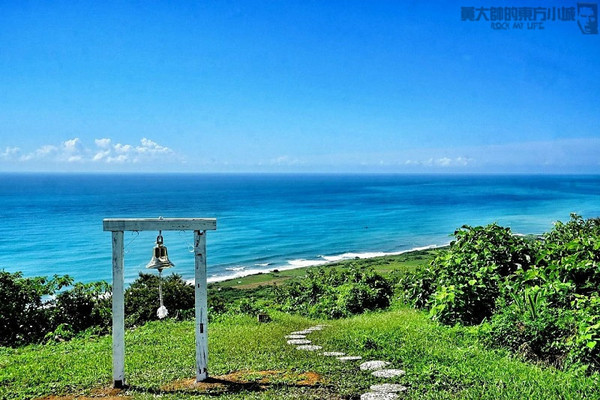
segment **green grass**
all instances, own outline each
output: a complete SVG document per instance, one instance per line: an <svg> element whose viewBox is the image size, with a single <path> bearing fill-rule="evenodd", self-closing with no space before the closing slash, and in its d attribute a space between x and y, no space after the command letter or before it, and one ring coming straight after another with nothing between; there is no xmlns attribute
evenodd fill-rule
<svg viewBox="0 0 600 400"><path fill-rule="evenodd" d="M285 334L323 322L283 313L271 313L272 322L259 324L255 318L244 315L224 316L209 324L209 372L212 377L236 373L238 383L217 387L191 388L177 383L194 378L195 352L193 322L155 321L126 332L126 380L130 387L119 395L137 399L167 398L206 399L217 397L225 399L358 399L373 383L398 382L410 388L403 397L409 399L600 399L600 375L586 376L578 371L561 371L521 361L504 351L488 349L479 343L472 328L442 326L428 319L425 314L402 305L396 304L387 311L365 314L351 318L324 322L330 326L324 330L311 333L308 337L327 351L341 351L351 355L360 355L366 360L384 360L392 362L392 367L407 370L406 376L386 380L378 379L358 369L358 362L344 363L309 352L299 351L284 341ZM25 399L49 396L97 396L111 386L111 337L73 339L68 342L24 347L16 349L0 348L0 399ZM351 263L369 264L382 273L410 270L432 255L428 252L417 255L406 255L342 263L338 268L345 268ZM269 283L268 273L257 281L255 276L223 283L223 288L235 289L238 296L260 293L258 287ZM317 382L304 383L309 372L321 377ZM237 285L253 284L263 282L241 290ZM301 277L305 270L296 270L293 277Z"/></svg>
<svg viewBox="0 0 600 400"><path fill-rule="evenodd" d="M311 339L328 351L340 351L353 355L361 355L366 360L386 360L392 362L392 367L407 370L406 376L384 381L402 383L410 388L404 397L410 399L567 399L600 398L598 375L587 377L575 372L566 372L525 363L504 352L484 349L466 328L445 327L430 321L421 312L398 306L395 310L361 315L353 318L325 322L330 325L324 330L310 334ZM278 371L276 377L264 385L246 385L229 392L216 391L225 399L357 398L373 384L383 381L357 369L357 363L344 363L309 352L299 351L285 342L284 335L320 322L279 313L273 315L273 321L261 324L249 316L232 316L211 324L209 334L209 372L214 376L240 371L248 382L258 381L264 376L259 371ZM94 339L78 339L63 343L2 350L0 354L0 398L21 399L53 395L89 394L100 388L108 388L111 383L111 361L110 336ZM215 393L205 393L201 390L170 390L163 387L171 382L194 377L194 339L192 322L163 321L150 323L126 334L126 375L130 388L124 393L137 399L149 399L159 395L166 398L211 398ZM298 385L299 381L306 372L315 372L324 378L318 385Z"/></svg>
<svg viewBox="0 0 600 400"><path fill-rule="evenodd" d="M427 264L434 256L439 249L430 249L426 250L413 251L398 255L355 260L348 260L317 267L300 268L275 272L263 273L225 281L214 283L208 286L214 289L222 288L249 289L255 289L261 286L267 286L275 284L280 284L288 280L305 276L307 270L319 268L333 268L348 269L352 264L357 264L363 267L370 267L380 274L385 275L395 271L411 272L420 265Z"/></svg>

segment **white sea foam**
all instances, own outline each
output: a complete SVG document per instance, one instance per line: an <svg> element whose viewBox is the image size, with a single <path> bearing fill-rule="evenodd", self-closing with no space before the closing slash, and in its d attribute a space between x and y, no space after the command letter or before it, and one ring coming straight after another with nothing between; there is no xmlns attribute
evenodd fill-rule
<svg viewBox="0 0 600 400"><path fill-rule="evenodd" d="M230 271L242 271L246 269L246 267L244 266L239 266L237 267L229 267L225 268L225 270Z"/></svg>
<svg viewBox="0 0 600 400"><path fill-rule="evenodd" d="M402 254L410 252L438 248L446 245L429 245L396 252L349 252L337 255L326 256L324 255L319 256L314 259L296 259L288 260L287 264L275 266L270 263L253 264L256 266L261 266L262 268L248 268L244 266L226 267L225 270L234 273L228 274L212 274L207 280L209 283L241 278L247 276L262 273L272 272L276 270L280 271L324 265L345 260L354 259L362 259ZM193 279L186 281L192 284L195 283ZM263 268L269 265L271 268Z"/></svg>

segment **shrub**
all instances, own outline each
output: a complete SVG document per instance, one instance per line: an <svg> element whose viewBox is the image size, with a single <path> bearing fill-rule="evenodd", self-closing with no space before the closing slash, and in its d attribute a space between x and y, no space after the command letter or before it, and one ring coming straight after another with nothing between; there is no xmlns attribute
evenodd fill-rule
<svg viewBox="0 0 600 400"><path fill-rule="evenodd" d="M325 268L309 269L305 277L288 283L276 290L276 301L284 311L290 311L316 318L339 318L372 310L385 308L389 306L392 293L392 286L387 280L370 269L360 269L353 266L348 269L329 269Z"/></svg>
<svg viewBox="0 0 600 400"><path fill-rule="evenodd" d="M65 332L69 331L73 334L83 331L91 327L100 327L99 332L107 332L110 326L112 313L111 306L111 286L106 282L102 281L85 284L77 282L70 290L56 294L55 305L53 311L53 327L61 327L61 332ZM62 337L66 336L61 334Z"/></svg>
<svg viewBox="0 0 600 400"><path fill-rule="evenodd" d="M572 310L550 307L545 301L540 301L533 308L527 303L514 303L499 308L498 312L492 317L491 326L486 342L495 346L503 346L531 360L542 361L557 367L562 367L569 351L566 339L574 330L574 316Z"/></svg>
<svg viewBox="0 0 600 400"><path fill-rule="evenodd" d="M153 320L158 320L157 311L159 307L159 276L152 274L140 273L138 277L125 292L125 304L126 326L137 326ZM184 281L180 275L172 274L163 278L162 286L163 292L163 302L169 313L169 317L177 319L185 319L193 316L195 303L194 290L194 286Z"/></svg>
<svg viewBox="0 0 600 400"><path fill-rule="evenodd" d="M73 282L69 276L55 276L49 279L45 277L23 278L21 272L11 273L0 270L0 346L12 346L38 342L42 340L48 331L52 330L52 305L51 300L43 300L52 296L59 290Z"/></svg>
<svg viewBox="0 0 600 400"><path fill-rule="evenodd" d="M432 318L451 324L458 322L466 324L478 324L493 314L502 283L518 270L527 270L534 259L532 245L524 238L512 235L509 229L492 224L485 227L477 227L463 226L454 233L455 239L448 250L442 252L433 259L429 267L422 270L413 277L401 282L410 301L418 307L429 308Z"/></svg>
<svg viewBox="0 0 600 400"><path fill-rule="evenodd" d="M531 359L544 361L557 366L577 365L592 371L600 370L600 218L585 219L573 213L567 223L557 222L552 230L535 241L513 236L508 229L493 225L473 228L464 226L455 233L456 240L451 243L449 250L436 257L427 268L423 268L415 274L401 279L399 285L404 291L404 296L417 306L429 309L431 317L445 323L477 324L489 318L490 322L481 326L480 332L486 341L506 347Z"/></svg>

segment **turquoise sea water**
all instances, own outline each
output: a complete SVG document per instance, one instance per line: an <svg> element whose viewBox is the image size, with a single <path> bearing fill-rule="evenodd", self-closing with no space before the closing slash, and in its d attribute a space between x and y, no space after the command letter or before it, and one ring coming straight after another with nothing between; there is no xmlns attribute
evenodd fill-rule
<svg viewBox="0 0 600 400"><path fill-rule="evenodd" d="M311 265L339 259L368 256L448 243L454 230L464 224L476 225L494 222L511 227L515 233L539 233L549 230L556 219L566 221L572 211L589 218L600 216L600 176L477 176L413 175L198 175L180 174L146 175L0 174L0 269L23 272L27 276L68 274L83 282L111 279L111 234L102 230L102 218L165 217L217 217L217 231L209 231L207 236L209 280L215 280L263 271ZM133 281L149 260L157 232L125 232L125 274L127 283ZM171 259L177 266L172 270L187 279L193 278L192 232L164 232L164 237Z"/></svg>

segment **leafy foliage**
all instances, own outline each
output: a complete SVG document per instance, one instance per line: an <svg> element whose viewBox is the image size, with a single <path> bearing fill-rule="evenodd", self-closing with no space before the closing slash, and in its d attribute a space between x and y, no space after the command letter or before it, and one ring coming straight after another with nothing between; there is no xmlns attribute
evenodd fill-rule
<svg viewBox="0 0 600 400"><path fill-rule="evenodd" d="M125 291L125 304L126 326L138 326L153 320L158 320L157 311L159 307L159 276L152 274L140 273L138 279L131 284ZM183 280L181 276L177 274L172 274L163 278L162 286L163 294L163 301L165 306L169 312L169 317L181 320L194 316L195 294L193 285Z"/></svg>
<svg viewBox="0 0 600 400"><path fill-rule="evenodd" d="M76 333L84 331L95 326L97 332L105 333L110 325L111 317L111 290L110 286L107 282L101 281L84 284L79 282L74 285L72 289L57 294L54 304L53 317L53 321L56 328L54 333L49 337L67 339L73 337Z"/></svg>
<svg viewBox="0 0 600 400"><path fill-rule="evenodd" d="M429 266L402 280L400 284L406 298L418 307L428 309L431 317L447 324L457 323L476 324L489 320L481 329L482 336L491 343L503 345L531 359L544 361L557 366L578 365L585 369L600 370L600 218L585 219L573 213L567 223L557 222L552 230L535 241L512 235L508 229L493 224L486 227L463 227L455 233L456 241L452 242L449 250L435 258Z"/></svg>
<svg viewBox="0 0 600 400"><path fill-rule="evenodd" d="M451 242L449 250L442 252L433 259L429 267L421 270L415 275L406 277L401 283L411 301L419 308L429 308L431 317L446 323L460 322L466 324L476 324L492 315L503 282L518 270L528 270L534 257L531 245L525 238L512 235L509 229L492 224L485 227L477 227L463 226L454 233L456 240Z"/></svg>
<svg viewBox="0 0 600 400"><path fill-rule="evenodd" d="M106 333L110 330L112 311L112 294L110 285L106 282L74 283L70 276L55 276L49 279L44 277L23 278L21 272L13 273L0 271L0 346L17 346L51 340L67 340L85 332L96 334ZM125 292L126 325L132 326L158 319L156 312L159 303L158 288L158 275L140 274L140 276ZM164 302L172 318L185 319L194 315L194 286L185 282L179 275L170 275L164 279L163 286Z"/></svg>
<svg viewBox="0 0 600 400"><path fill-rule="evenodd" d="M392 285L384 278L370 269L363 269L353 266L348 269L330 269L320 268L307 270L306 276L302 279L293 281L278 289L276 295L276 300L282 310L296 312L306 316L317 318L340 318L370 310L381 309L389 306L392 293Z"/></svg>
<svg viewBox="0 0 600 400"><path fill-rule="evenodd" d="M24 278L20 272L12 273L0 271L0 345L7 346L15 346L42 341L49 338L64 339L72 337L77 333L93 327L98 327L101 332L103 327L107 327L110 313L110 301L107 295L109 291L109 285L104 282L85 284L77 283L71 290L61 291L73 284L73 279L67 275L63 276L56 275L49 279L45 277Z"/></svg>
<svg viewBox="0 0 600 400"><path fill-rule="evenodd" d="M23 278L20 272L12 274L4 271L0 271L0 345L6 346L23 344L40 340L51 325L51 310L44 307L43 296L53 295L56 291L72 282L71 278L55 276L51 279L41 277L31 278Z"/></svg>

